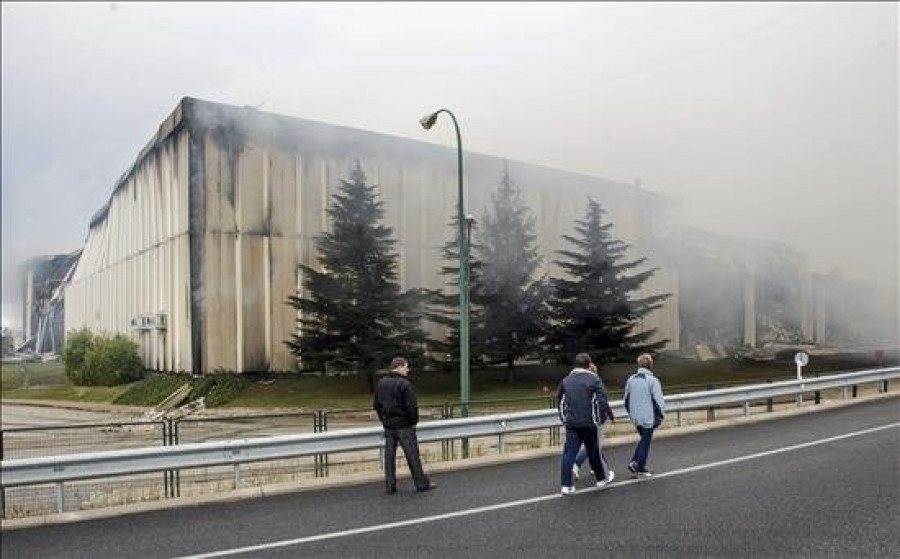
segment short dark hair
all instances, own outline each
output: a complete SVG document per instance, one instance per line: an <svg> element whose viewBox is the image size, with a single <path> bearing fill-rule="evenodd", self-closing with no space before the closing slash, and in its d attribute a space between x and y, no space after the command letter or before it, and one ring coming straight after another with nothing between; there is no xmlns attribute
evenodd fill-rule
<svg viewBox="0 0 900 559"><path fill-rule="evenodd" d="M406 359L402 357L396 357L392 359L390 366L390 370L396 370L404 366L409 364Z"/></svg>
<svg viewBox="0 0 900 559"><path fill-rule="evenodd" d="M579 368L587 369L592 362L590 355L586 353L580 353L575 356L575 365Z"/></svg>
<svg viewBox="0 0 900 559"><path fill-rule="evenodd" d="M651 355L646 353L640 355L637 359L637 364L641 367L649 369L652 369L653 365L653 359Z"/></svg>

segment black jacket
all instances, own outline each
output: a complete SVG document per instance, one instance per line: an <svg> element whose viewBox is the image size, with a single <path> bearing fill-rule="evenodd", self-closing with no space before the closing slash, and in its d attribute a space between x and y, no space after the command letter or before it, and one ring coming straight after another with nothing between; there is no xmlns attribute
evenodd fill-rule
<svg viewBox="0 0 900 559"><path fill-rule="evenodd" d="M589 427L593 425L600 426L606 418L613 419L604 386L598 375L584 369L576 368L562 380L558 388L557 397L560 420L568 427Z"/></svg>
<svg viewBox="0 0 900 559"><path fill-rule="evenodd" d="M373 403L373 407L385 429L400 429L415 426L418 422L418 407L417 396L411 382L405 376L392 372L380 379L376 386Z"/></svg>

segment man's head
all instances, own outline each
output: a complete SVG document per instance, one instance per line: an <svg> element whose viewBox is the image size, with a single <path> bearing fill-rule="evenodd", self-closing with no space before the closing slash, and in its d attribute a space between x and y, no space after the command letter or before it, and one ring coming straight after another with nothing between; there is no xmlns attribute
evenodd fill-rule
<svg viewBox="0 0 900 559"><path fill-rule="evenodd" d="M406 359L402 357L395 357L391 362L390 368L392 372L399 373L403 375L407 375L409 370L408 363Z"/></svg>
<svg viewBox="0 0 900 559"><path fill-rule="evenodd" d="M651 355L647 353L645 353L638 356L637 361L638 366L644 368L648 369L652 369L653 365L653 359Z"/></svg>
<svg viewBox="0 0 900 559"><path fill-rule="evenodd" d="M592 363L592 360L589 354L585 353L580 353L575 356L575 367L582 369L588 369Z"/></svg>

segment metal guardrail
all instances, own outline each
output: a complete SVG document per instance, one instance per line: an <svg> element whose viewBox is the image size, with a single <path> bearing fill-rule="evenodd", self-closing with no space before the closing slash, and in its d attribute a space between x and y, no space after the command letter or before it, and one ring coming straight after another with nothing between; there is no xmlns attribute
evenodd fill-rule
<svg viewBox="0 0 900 559"><path fill-rule="evenodd" d="M381 448L383 444L383 431L379 426L325 432L191 444L163 447L108 451L60 456L7 460L1 462L2 488L55 483L59 488L63 482L143 473L226 465L233 465L237 473L241 464L263 461ZM746 410L750 402L781 396L796 395L801 402L803 393L866 384L878 382L885 392L889 380L900 377L900 366L799 380L794 380L673 395L666 398L667 414L725 405L744 404ZM505 434L544 429L560 425L556 409L545 409L420 423L417 430L420 443L497 435L501 441ZM610 402L617 417L627 417L623 401Z"/></svg>

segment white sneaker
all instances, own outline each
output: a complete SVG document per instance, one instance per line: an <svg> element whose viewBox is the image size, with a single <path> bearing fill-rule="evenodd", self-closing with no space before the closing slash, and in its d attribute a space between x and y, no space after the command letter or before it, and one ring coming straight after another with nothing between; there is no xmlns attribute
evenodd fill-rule
<svg viewBox="0 0 900 559"><path fill-rule="evenodd" d="M599 488L605 487L609 483L615 479L615 474L612 470L608 470L607 475L605 480L598 481L595 486Z"/></svg>
<svg viewBox="0 0 900 559"><path fill-rule="evenodd" d="M572 468L573 477L575 481L578 481L580 476L580 469L576 463Z"/></svg>
<svg viewBox="0 0 900 559"><path fill-rule="evenodd" d="M564 495L571 495L575 493L575 487L571 486L562 486L561 489L561 493Z"/></svg>

